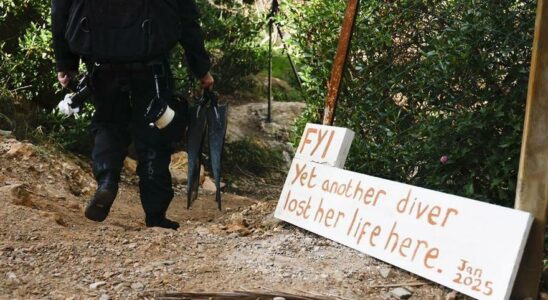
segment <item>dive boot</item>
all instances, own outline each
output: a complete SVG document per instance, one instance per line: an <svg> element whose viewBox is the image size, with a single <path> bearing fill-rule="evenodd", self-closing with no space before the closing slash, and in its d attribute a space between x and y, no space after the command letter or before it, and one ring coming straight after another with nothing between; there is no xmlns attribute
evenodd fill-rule
<svg viewBox="0 0 548 300"><path fill-rule="evenodd" d="M85 210L85 214L86 218L96 222L103 222L107 217L110 211L112 205L117 195L118 189L118 182L113 180L107 180L112 178L108 175L106 180L101 182L93 198L89 202Z"/></svg>
<svg viewBox="0 0 548 300"><path fill-rule="evenodd" d="M180 224L165 217L165 215L159 215L155 216L147 216L145 220L146 226L150 228L151 227L157 227L176 230L180 227Z"/></svg>

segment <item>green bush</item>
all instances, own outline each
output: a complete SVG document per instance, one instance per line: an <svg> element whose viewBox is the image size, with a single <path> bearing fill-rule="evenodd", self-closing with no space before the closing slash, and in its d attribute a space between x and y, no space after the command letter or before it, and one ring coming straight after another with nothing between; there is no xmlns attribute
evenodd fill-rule
<svg viewBox="0 0 548 300"><path fill-rule="evenodd" d="M50 1L44 0L26 0L16 3L11 0L0 0L0 87L14 92L18 95L31 100L41 107L50 108L55 106L59 97L58 91L55 86L56 79L53 61L53 51L49 44L51 40L49 10Z"/></svg>
<svg viewBox="0 0 548 300"><path fill-rule="evenodd" d="M263 18L257 15L253 5L238 1L208 0L198 0L201 9L203 26L208 47L212 52L214 59L214 67L213 71L217 78L218 83L217 88L222 92L231 92L235 89L249 88L251 83L246 78L249 74L254 74L266 66L266 52L259 44L262 30Z"/></svg>
<svg viewBox="0 0 548 300"><path fill-rule="evenodd" d="M212 72L216 81L216 89L223 93L230 93L237 89L250 88L253 81L247 80L248 75L256 73L266 66L266 51L258 44L262 27L262 20L254 12L254 6L239 1L205 0L196 0L201 13L201 20L206 42L206 47L211 53L213 64ZM183 52L179 46L172 60L175 67L174 73L178 79L188 79L188 73L185 67ZM193 86L193 81L182 82L184 91Z"/></svg>
<svg viewBox="0 0 548 300"><path fill-rule="evenodd" d="M83 125L90 120L92 109L77 120L70 118L62 118L51 111L62 98L64 93L57 84L51 38L50 0L0 0L0 91L11 96L1 97L1 107L13 107L29 109L29 118L25 120L28 124L18 124L26 130L18 130L19 138L32 138L32 133L38 133L37 139L51 141L73 150L84 151L89 145L88 136ZM197 0L198 5L202 13L202 21L207 42L206 46L213 54L215 64L213 69L218 89L224 92L249 83L244 78L257 70L266 54L257 44L260 27L259 19L251 13L253 6L237 2L232 2ZM174 74L178 79L180 87L187 89L195 84L195 79L189 79L180 46L173 53ZM5 115L14 110L2 111L5 118L14 118L13 114ZM40 127L38 131L28 129L27 127ZM29 102L24 105L19 105L25 101Z"/></svg>
<svg viewBox="0 0 548 300"><path fill-rule="evenodd" d="M232 176L236 176L243 173L250 173L255 176L266 177L282 172L281 166L285 164L282 153L282 149L272 148L258 141L249 139L244 139L244 140L228 143L225 147L223 166L223 170L230 170L227 175Z"/></svg>
<svg viewBox="0 0 548 300"><path fill-rule="evenodd" d="M347 165L352 170L503 205L511 205L514 199L533 33L535 2L530 0L511 1L421 0L399 1L362 1L354 36L350 60L336 116L336 125L353 129L357 133ZM316 122L321 120L327 84L347 1L310 0L298 5L294 3L283 6L287 25L292 25L292 49L301 56L301 69L308 98L308 108L298 125L298 133L307 121ZM439 163L442 156L448 156L448 163Z"/></svg>
<svg viewBox="0 0 548 300"><path fill-rule="evenodd" d="M90 104L87 104L77 116L68 117L63 115L56 111L41 110L38 115L37 121L38 125L31 134L33 141L51 144L55 145L65 150L84 155L90 157L93 144L93 138L89 130L89 124L94 110Z"/></svg>

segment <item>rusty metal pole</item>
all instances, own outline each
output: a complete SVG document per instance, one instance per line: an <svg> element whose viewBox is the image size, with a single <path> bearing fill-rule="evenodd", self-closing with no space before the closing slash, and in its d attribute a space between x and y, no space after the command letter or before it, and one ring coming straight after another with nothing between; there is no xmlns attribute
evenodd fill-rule
<svg viewBox="0 0 548 300"><path fill-rule="evenodd" d="M334 117L341 88L344 73L350 50L351 41L356 20L359 8L359 0L349 0L345 14L337 51L329 83L329 89L325 105L325 109L323 123L325 125L333 125Z"/></svg>
<svg viewBox="0 0 548 300"><path fill-rule="evenodd" d="M517 192L515 208L529 212L535 217L514 287L512 299L524 299L528 298L537 299L543 267L544 247L544 237L546 222L546 216L548 200L548 64L548 4L543 0L538 0L531 68L530 73L525 123L519 172L517 186Z"/></svg>

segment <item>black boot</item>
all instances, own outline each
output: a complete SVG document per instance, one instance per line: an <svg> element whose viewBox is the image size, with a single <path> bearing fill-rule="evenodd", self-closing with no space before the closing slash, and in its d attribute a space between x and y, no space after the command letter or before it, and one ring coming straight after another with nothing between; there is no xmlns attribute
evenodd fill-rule
<svg viewBox="0 0 548 300"><path fill-rule="evenodd" d="M169 229L177 230L180 226L178 222L173 221L166 218L165 215L159 215L155 216L147 216L145 222L146 220L146 226L149 227L159 227Z"/></svg>
<svg viewBox="0 0 548 300"><path fill-rule="evenodd" d="M107 217L110 211L110 209L116 197L118 190L119 175L108 173L101 177L98 184L98 188L93 198L89 202L85 210L85 216L89 219L93 221L99 222L103 222Z"/></svg>

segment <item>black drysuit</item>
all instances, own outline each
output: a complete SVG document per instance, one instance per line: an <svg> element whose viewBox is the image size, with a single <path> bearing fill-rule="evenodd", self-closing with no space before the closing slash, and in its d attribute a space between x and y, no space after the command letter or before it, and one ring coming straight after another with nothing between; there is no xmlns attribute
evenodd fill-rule
<svg viewBox="0 0 548 300"><path fill-rule="evenodd" d="M135 64L117 64L113 62L101 62L105 67L96 67L94 61L71 52L67 41L64 36L72 0L52 0L52 24L53 42L57 71L77 71L80 58L85 62L91 75L92 101L96 110L92 120L92 132L95 136L95 143L92 155L94 174L99 184L103 184L107 181L118 181L130 141L133 137L138 157L138 171L141 200L147 219L159 219L163 218L173 197L172 183L169 168L171 153L171 136L164 130L150 127L144 117L147 106L155 94L154 74L161 73L160 82L161 94L168 102L172 100L172 80L166 56L158 59L159 65L152 68L134 68ZM183 33L180 42L184 48L190 70L198 79L206 75L210 68L210 59L205 49L202 32L198 21L199 13L193 0L179 0L182 29Z"/></svg>

